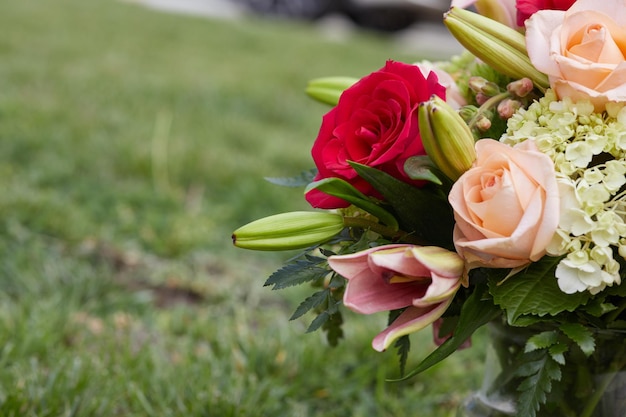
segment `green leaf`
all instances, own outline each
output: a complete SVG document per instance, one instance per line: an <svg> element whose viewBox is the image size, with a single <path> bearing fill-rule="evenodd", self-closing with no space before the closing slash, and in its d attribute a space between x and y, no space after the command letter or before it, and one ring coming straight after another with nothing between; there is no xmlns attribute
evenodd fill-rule
<svg viewBox="0 0 626 417"><path fill-rule="evenodd" d="M518 388L521 393L519 397L517 411L516 415L527 417L536 417L536 413L542 404L546 404L547 394L551 392L552 388L552 381L560 381L561 377L561 371L559 363L552 358L548 351L544 349L524 354L522 364L515 374L521 377L525 377Z"/></svg>
<svg viewBox="0 0 626 417"><path fill-rule="evenodd" d="M441 186L443 184L438 174L445 178L445 177L436 167L432 160L427 156L414 156L407 159L404 164L404 171L411 179L428 181Z"/></svg>
<svg viewBox="0 0 626 417"><path fill-rule="evenodd" d="M343 329L342 331L343 318L341 313L338 309L335 313L329 314L328 319L324 323L322 327L326 334L327 342L328 340L329 345L334 347L338 345L340 339L343 338Z"/></svg>
<svg viewBox="0 0 626 417"><path fill-rule="evenodd" d="M527 340L525 347L525 352L529 352L540 349L544 349L549 347L557 343L558 337L558 331L546 331L539 333L532 336Z"/></svg>
<svg viewBox="0 0 626 417"><path fill-rule="evenodd" d="M324 325L325 322L329 320L330 316L330 315L328 311L324 311L318 315L311 323L305 332L309 333L313 332L317 330Z"/></svg>
<svg viewBox="0 0 626 417"><path fill-rule="evenodd" d="M376 190L382 194L388 204L392 206L399 221L401 229L408 232L425 243L435 245L449 249L453 249L452 234L454 224L452 210L447 200L446 195L438 190L426 187L419 188L401 181L379 170L358 163L350 162L350 165L354 168L358 175L372 185Z"/></svg>
<svg viewBox="0 0 626 417"><path fill-rule="evenodd" d="M519 317L526 315L534 315L541 316L550 315L554 316L564 311L573 311L581 305L585 304L590 296L588 292L569 294L563 293L558 286L554 273L560 258L544 256L540 261L533 263L522 272L509 278L502 283L499 277L495 276L490 277L489 282L490 292L493 296L494 302L505 310L508 322L513 325Z"/></svg>
<svg viewBox="0 0 626 417"><path fill-rule="evenodd" d="M397 350L397 354L399 358L400 374L402 377L405 373L407 360L411 345L409 335L404 335L396 340L394 346Z"/></svg>
<svg viewBox="0 0 626 417"><path fill-rule="evenodd" d="M303 187L307 185L313 181L315 176L317 172L317 169L310 169L312 170L304 171L297 176L291 177L265 177L265 180L273 184L288 187Z"/></svg>
<svg viewBox="0 0 626 417"><path fill-rule="evenodd" d="M325 193L344 200L362 209L378 218L382 222L396 231L398 230L398 223L395 217L385 209L378 205L346 181L341 179L332 177L311 183L305 188L305 194L314 188Z"/></svg>
<svg viewBox="0 0 626 417"><path fill-rule="evenodd" d="M289 320L294 320L300 317L305 314L312 309L317 307L327 300L330 291L328 288L323 290L319 291L308 297L301 303L290 318Z"/></svg>
<svg viewBox="0 0 626 417"><path fill-rule="evenodd" d="M322 258L308 258L306 259L300 259L284 266L272 274L266 281L264 286L268 286L273 285L273 290L283 289L289 287L324 278L331 270L317 265L322 262Z"/></svg>
<svg viewBox="0 0 626 417"><path fill-rule="evenodd" d="M549 347L549 352L551 356L555 361L561 365L565 365L566 361L564 355L569 349L568 345L560 343L558 343L554 345Z"/></svg>
<svg viewBox="0 0 626 417"><path fill-rule="evenodd" d="M560 326L560 330L580 347L582 351L586 356L590 356L595 350L595 340L591 331L581 324L579 323L565 323Z"/></svg>
<svg viewBox="0 0 626 417"><path fill-rule="evenodd" d="M493 320L501 314L501 310L493 304L490 299L483 299L483 292L479 286L465 302L462 307L458 323L451 337L449 338L427 357L412 371L401 379L407 379L420 373L435 365L449 356L453 353L479 328Z"/></svg>

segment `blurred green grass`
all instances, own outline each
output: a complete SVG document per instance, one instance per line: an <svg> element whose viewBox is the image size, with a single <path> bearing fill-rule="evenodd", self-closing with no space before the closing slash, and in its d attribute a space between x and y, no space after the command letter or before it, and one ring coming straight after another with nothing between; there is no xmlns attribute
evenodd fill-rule
<svg viewBox="0 0 626 417"><path fill-rule="evenodd" d="M373 416L453 416L458 402L479 383L481 348L462 352L450 362L404 384L388 383L384 379L398 377L395 353L377 354L369 347L370 339L384 324L385 317L359 317L348 314L347 339L337 348L328 348L320 334L305 335L307 320L289 323L287 319L306 292L305 288L275 293L261 286L265 279L289 254L261 254L233 249L229 237L234 228L257 217L306 207L300 190L280 188L264 181L263 176L289 176L311 167L309 150L326 108L304 96L303 89L308 79L329 75L361 76L382 66L387 58L409 61L422 59L399 49L387 37L357 32L346 42L331 41L314 25L248 20L232 22L162 14L112 0L4 1L0 14L0 209L0 415L7 416ZM414 337L412 364L432 350L429 333Z"/></svg>

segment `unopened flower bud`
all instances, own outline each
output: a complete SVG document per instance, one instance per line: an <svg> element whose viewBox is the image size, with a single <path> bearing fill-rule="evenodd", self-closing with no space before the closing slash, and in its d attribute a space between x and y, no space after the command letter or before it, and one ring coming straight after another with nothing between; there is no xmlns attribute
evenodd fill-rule
<svg viewBox="0 0 626 417"><path fill-rule="evenodd" d="M495 83L489 81L482 77L477 76L473 76L469 78L468 84L469 88L476 93L481 93L487 97L491 97L496 95L500 93L500 87Z"/></svg>
<svg viewBox="0 0 626 417"><path fill-rule="evenodd" d="M526 77L532 80L534 85L543 89L549 86L548 77L536 69L531 62L526 49L524 35L509 27L484 16L458 7L453 7L444 15L444 23L451 33L466 49L495 70L515 79L520 79Z"/></svg>
<svg viewBox="0 0 626 417"><path fill-rule="evenodd" d="M462 107L457 111L463 120L467 123L471 121L475 116L478 110L477 106L471 105L467 105Z"/></svg>
<svg viewBox="0 0 626 417"><path fill-rule="evenodd" d="M474 126L479 130L479 131L484 132L490 129L492 125L492 123L490 119L484 116L480 116L476 121Z"/></svg>
<svg viewBox="0 0 626 417"><path fill-rule="evenodd" d="M341 231L344 227L343 217L338 214L326 212L310 212L301 211L278 214L260 219L247 224L234 231L232 235L233 244L240 248L256 250L266 250L270 251L300 249L326 242Z"/></svg>
<svg viewBox="0 0 626 417"><path fill-rule="evenodd" d="M327 77L319 78L309 81L305 91L310 97L323 103L332 105L333 106L337 105L339 98L343 92L345 90L354 84L358 79L347 77L341 77L337 76L335 77Z"/></svg>
<svg viewBox="0 0 626 417"><path fill-rule="evenodd" d="M485 95L485 94L478 92L475 96L476 103L480 106L481 106L487 102L491 97Z"/></svg>
<svg viewBox="0 0 626 417"><path fill-rule="evenodd" d="M507 85L507 91L513 95L522 98L529 94L533 89L533 82L528 78L523 78L512 82Z"/></svg>
<svg viewBox="0 0 626 417"><path fill-rule="evenodd" d="M499 103L497 107L498 115L503 119L508 120L516 111L522 107L522 103L520 101L511 99L504 99Z"/></svg>
<svg viewBox="0 0 626 417"><path fill-rule="evenodd" d="M473 135L467 124L452 107L439 97L434 96L428 101L424 102L420 105L418 118L421 138L427 154L439 169L448 177L453 180L458 179L463 173L469 169L476 158Z"/></svg>

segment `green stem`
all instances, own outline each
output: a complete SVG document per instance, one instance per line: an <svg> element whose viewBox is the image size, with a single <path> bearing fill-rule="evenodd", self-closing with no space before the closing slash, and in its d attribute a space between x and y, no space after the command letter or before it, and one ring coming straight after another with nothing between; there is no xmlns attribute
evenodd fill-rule
<svg viewBox="0 0 626 417"><path fill-rule="evenodd" d="M485 112L489 110L496 105L501 101L511 96L511 94L507 92L503 92L494 96L490 98L481 105L478 109L476 113L469 122L468 125L472 130L480 118Z"/></svg>
<svg viewBox="0 0 626 417"><path fill-rule="evenodd" d="M381 224L363 217L344 217L344 225L347 227L356 227L364 229L368 229L392 240L401 240L404 242L414 244L423 245L426 243L407 232L400 230L395 230L395 229Z"/></svg>
<svg viewBox="0 0 626 417"><path fill-rule="evenodd" d="M584 408L580 417L592 417L599 402L609 386L616 376L626 364L626 359L624 353L624 349L623 347L617 356L610 365L601 382L597 388L586 403Z"/></svg>

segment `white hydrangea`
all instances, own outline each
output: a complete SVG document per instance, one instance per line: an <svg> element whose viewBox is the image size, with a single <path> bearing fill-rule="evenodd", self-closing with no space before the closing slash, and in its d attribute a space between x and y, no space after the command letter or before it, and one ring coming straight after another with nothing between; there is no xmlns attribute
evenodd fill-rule
<svg viewBox="0 0 626 417"><path fill-rule="evenodd" d="M594 106L588 101L572 102L569 98L559 101L552 90L548 90L544 97L530 105L527 109L519 109L508 121L508 128L500 141L512 145L532 139L539 149L554 161L561 199L560 218L558 229L547 249L548 254L554 256L565 256L558 265L556 275L559 287L565 294L586 291L596 294L608 286L620 284L620 265L615 256L626 259L626 178L626 105L611 102L603 114L594 113Z"/></svg>

